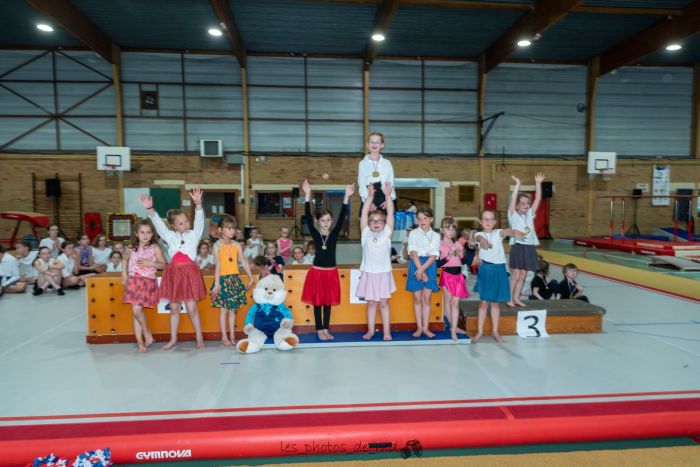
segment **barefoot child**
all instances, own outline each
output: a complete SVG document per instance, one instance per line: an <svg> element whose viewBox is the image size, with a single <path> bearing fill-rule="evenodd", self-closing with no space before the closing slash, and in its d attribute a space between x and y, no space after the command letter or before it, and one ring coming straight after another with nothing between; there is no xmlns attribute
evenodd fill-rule
<svg viewBox="0 0 700 467"><path fill-rule="evenodd" d="M196 207L195 211L194 228L190 230L190 222L186 215L179 209L170 210L167 215L168 223L173 230L169 229L153 208L153 201L151 197L143 194L140 199L141 204L147 209L157 232L168 245L168 252L171 259L164 271L159 289L159 298L168 300L170 304L170 341L164 346L162 350L171 350L177 343L177 334L180 316L181 303L184 303L196 335L196 348L201 349L205 348L198 310L196 303L207 295L200 270L194 262L197 252L197 247L204 228L204 213L202 205L203 191L195 187L189 194Z"/></svg>
<svg viewBox="0 0 700 467"><path fill-rule="evenodd" d="M331 212L324 209L316 212L315 217L318 227L314 224L311 212L311 184L305 179L301 186L305 196L305 210L307 226L315 244L317 253L313 261L313 267L308 270L302 292L302 301L314 306L315 325L319 339L325 341L334 339L329 330L331 306L340 304L340 287L339 276L336 264L336 246L337 238L347 216L349 198L354 192L354 185L348 185L346 189L343 202L336 225L332 228L333 217Z"/></svg>
<svg viewBox="0 0 700 467"><path fill-rule="evenodd" d="M497 342L504 342L498 331L500 312L500 302L510 301L510 291L506 267L506 260L502 242L505 237L513 235L520 237L524 236L524 233L511 229L494 229L497 223L495 210L483 210L479 221L483 229L475 234L475 238L479 245L479 254L480 266L474 291L480 294L480 303L478 311L478 332L472 339L473 344L477 342L482 336L488 306L491 305L492 335Z"/></svg>
<svg viewBox="0 0 700 467"><path fill-rule="evenodd" d="M210 294L213 307L220 307L220 313L219 320L220 324L222 345L226 347L233 347L235 340L235 313L239 308L247 303L246 293L254 284L248 261L244 258L242 246L233 239L235 235L235 221L231 216L222 215L218 223L218 233L219 239L214 246L215 274ZM248 276L248 285L244 286L239 276L239 262Z"/></svg>
<svg viewBox="0 0 700 467"><path fill-rule="evenodd" d="M538 264L536 248L539 243L535 232L534 221L542 196L542 190L541 186L545 175L539 172L535 177L536 186L535 199L532 205L528 195L519 192L521 182L517 177L511 176L515 183L508 212L509 225L514 229L525 233L524 238L516 238L512 235L508 242L511 246L509 257L509 265L511 274L510 281L510 292L511 298L507 303L508 307L525 306L520 297L524 282L528 271L536 271Z"/></svg>
<svg viewBox="0 0 700 467"><path fill-rule="evenodd" d="M432 229L433 213L431 208L422 205L417 211L417 216L418 227L412 230L408 238L408 245L407 249L411 259L409 265L406 290L413 292L414 310L417 326L417 330L413 334L414 338L422 335L431 338L436 335L430 331L428 326L432 293L437 292L439 288L436 280L437 270L436 260L439 254L440 240L439 234Z"/></svg>
<svg viewBox="0 0 700 467"><path fill-rule="evenodd" d="M396 287L392 272L391 257L391 243L394 224L394 204L391 198L392 184L387 181L382 187L385 197L386 215L380 210L370 211L374 198L374 188L372 184L368 185L368 194L362 208L360 224L361 229L362 261L360 268L361 275L356 295L367 300L367 310L368 332L363 335L363 339L368 340L374 336L376 319L377 305L381 312L383 331L383 339L387 341L392 340L390 328L390 311L388 303L392 293L396 291Z"/></svg>
<svg viewBox="0 0 700 467"><path fill-rule="evenodd" d="M135 225L130 244L122 261L122 284L124 285L123 302L130 304L132 308L134 333L137 341L137 349L139 353L144 353L154 340L147 323L143 308L156 308L159 302L156 270L162 269L167 265L159 245L153 225L149 219L143 219Z"/></svg>
<svg viewBox="0 0 700 467"><path fill-rule="evenodd" d="M459 312L459 302L461 298L465 298L469 296L466 286L465 277L462 273L461 262L465 252L464 248L460 242L455 241L456 231L456 224L453 218L447 217L441 221L441 231L442 239L440 243L440 258L437 263L442 269L439 284L443 290L443 307L449 320L452 340L458 341L457 333L464 334L465 332L457 327Z"/></svg>

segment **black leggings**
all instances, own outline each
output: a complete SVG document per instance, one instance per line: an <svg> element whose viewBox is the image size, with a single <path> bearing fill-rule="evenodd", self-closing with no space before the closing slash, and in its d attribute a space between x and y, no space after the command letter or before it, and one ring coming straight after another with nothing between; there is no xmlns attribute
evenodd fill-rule
<svg viewBox="0 0 700 467"><path fill-rule="evenodd" d="M315 326L317 331L324 330L329 328L330 321L331 307L330 305L325 305L321 306L314 306L314 310ZM321 311L323 307L323 315Z"/></svg>

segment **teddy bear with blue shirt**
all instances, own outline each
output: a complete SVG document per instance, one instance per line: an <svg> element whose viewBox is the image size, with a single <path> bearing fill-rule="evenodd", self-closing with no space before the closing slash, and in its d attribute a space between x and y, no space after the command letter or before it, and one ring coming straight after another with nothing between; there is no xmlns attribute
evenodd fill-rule
<svg viewBox="0 0 700 467"><path fill-rule="evenodd" d="M276 349L285 351L293 349L299 344L299 338L292 332L293 320L291 312L285 304L287 292L282 281L279 276L272 274L259 280L253 292L254 305L249 309L245 319L244 332L248 337L239 341L236 346L237 350L242 353L254 353L260 351L268 338L272 338Z"/></svg>

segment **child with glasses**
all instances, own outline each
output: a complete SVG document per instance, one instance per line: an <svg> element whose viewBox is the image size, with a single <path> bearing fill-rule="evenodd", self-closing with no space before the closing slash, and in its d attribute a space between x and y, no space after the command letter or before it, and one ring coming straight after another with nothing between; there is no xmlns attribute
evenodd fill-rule
<svg viewBox="0 0 700 467"><path fill-rule="evenodd" d="M361 232L361 241L363 254L360 269L361 275L356 295L367 301L367 312L368 332L362 336L364 340L371 340L375 333L376 313L378 306L382 317L383 339L387 341L392 340L390 328L390 312L388 301L396 290L391 263L391 242L394 225L394 204L391 198L392 184L387 181L382 187L385 198L386 214L379 210L370 211L376 190L372 184L367 185L368 195L362 209L360 222Z"/></svg>

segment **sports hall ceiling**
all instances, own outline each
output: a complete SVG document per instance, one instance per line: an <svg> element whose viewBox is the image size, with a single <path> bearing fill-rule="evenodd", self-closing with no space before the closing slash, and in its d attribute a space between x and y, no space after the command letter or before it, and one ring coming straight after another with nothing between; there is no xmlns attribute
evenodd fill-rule
<svg viewBox="0 0 700 467"><path fill-rule="evenodd" d="M91 48L110 61L113 43L123 50L211 51L235 54L243 65L247 55L271 54L299 54L362 57L368 62L378 57L403 57L484 59L487 70L504 61L563 62L587 62L600 56L601 75L621 65L638 63L691 65L700 59L700 0L298 0L1 0L0 31L0 48ZM381 43L373 42L369 36L380 30L387 38ZM37 23L47 23L55 29L46 34L35 27ZM225 34L214 38L207 32L210 27L220 27ZM671 42L681 43L682 49L671 53L664 48ZM523 38L532 39L531 47L519 47L514 43Z"/></svg>

